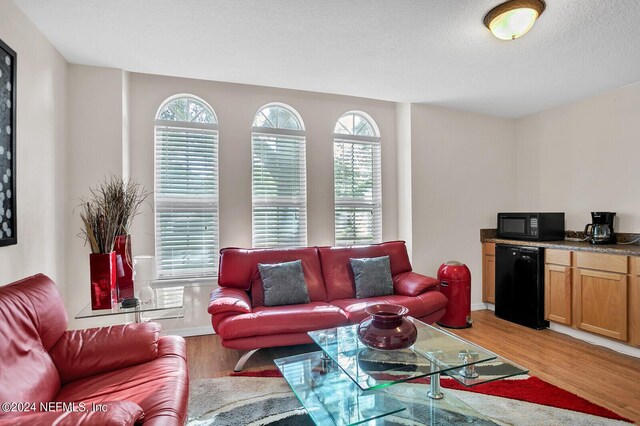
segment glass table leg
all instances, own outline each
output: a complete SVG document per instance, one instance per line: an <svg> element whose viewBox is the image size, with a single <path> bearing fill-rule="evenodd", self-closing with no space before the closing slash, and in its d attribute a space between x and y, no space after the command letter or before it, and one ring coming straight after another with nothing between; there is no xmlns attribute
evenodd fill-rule
<svg viewBox="0 0 640 426"><path fill-rule="evenodd" d="M430 388L427 395L433 399L442 399L444 396L440 386L440 375L441 374L437 373L430 376Z"/></svg>

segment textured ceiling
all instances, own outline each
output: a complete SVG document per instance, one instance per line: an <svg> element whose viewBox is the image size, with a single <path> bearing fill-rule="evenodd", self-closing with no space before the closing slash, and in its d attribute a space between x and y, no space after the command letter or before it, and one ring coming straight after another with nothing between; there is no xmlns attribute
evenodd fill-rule
<svg viewBox="0 0 640 426"><path fill-rule="evenodd" d="M640 81L640 0L547 0L547 9L530 32L516 41L506 42L494 38L482 24L483 15L502 0L325 0L321 1L231 0L14 0L70 63L120 68L130 71L350 95L394 101L433 104L499 116L518 117L570 102L617 87Z"/></svg>

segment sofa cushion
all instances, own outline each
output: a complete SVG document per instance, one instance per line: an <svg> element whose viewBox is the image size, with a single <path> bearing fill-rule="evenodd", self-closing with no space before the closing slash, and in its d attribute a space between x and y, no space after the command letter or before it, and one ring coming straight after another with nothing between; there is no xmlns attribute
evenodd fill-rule
<svg viewBox="0 0 640 426"><path fill-rule="evenodd" d="M300 332L296 333L276 334L261 336L255 336L232 339L223 339L222 343L225 348L240 350L245 351L260 348L299 345L313 343L313 341L310 337L307 332Z"/></svg>
<svg viewBox="0 0 640 426"><path fill-rule="evenodd" d="M89 406L81 407L77 407L77 411L56 410L41 412L33 412L21 413L4 421L0 420L0 425L23 426L23 425L36 426L45 426L54 425L58 426L85 425L116 426L132 426L143 419L144 413L141 407L130 401L102 401L100 409L94 409Z"/></svg>
<svg viewBox="0 0 640 426"><path fill-rule="evenodd" d="M165 336L160 338L158 345L158 358L152 361L126 368L99 374L74 381L62 387L59 393L53 400L63 402L83 402L88 405L93 402L98 403L105 401L130 401L140 406L144 412L144 421L156 424L183 424L186 419L189 383L186 360L184 339L177 336Z"/></svg>
<svg viewBox="0 0 640 426"><path fill-rule="evenodd" d="M432 290L421 294L416 297L397 295L374 297L367 299L357 299L353 298L349 299L335 300L331 303L341 308L346 314L352 323L358 323L368 316L364 310L368 306L373 304L382 303L396 304L404 306L409 309L409 315L415 318L420 318L426 316L447 306L447 299L441 292Z"/></svg>
<svg viewBox="0 0 640 426"><path fill-rule="evenodd" d="M411 271L398 274L393 277L394 294L409 296L415 296L439 285L439 281L435 278L423 275Z"/></svg>
<svg viewBox="0 0 640 426"><path fill-rule="evenodd" d="M66 331L49 353L58 369L62 383L67 383L87 376L130 366L153 360L158 357L158 340L160 332L160 325L153 322L146 322L78 330Z"/></svg>
<svg viewBox="0 0 640 426"><path fill-rule="evenodd" d="M48 277L40 274L0 287L0 352L0 401L29 402L39 403L53 400L60 387L60 377L52 359L48 352L63 334L67 326L67 316L57 287Z"/></svg>
<svg viewBox="0 0 640 426"><path fill-rule="evenodd" d="M218 324L217 331L223 339L234 339L244 337L303 332L334 327L347 324L348 320L345 314L340 308L324 302L312 302L307 304L272 307L262 307L254 308L252 313L236 315L225 318Z"/></svg>
<svg viewBox="0 0 640 426"><path fill-rule="evenodd" d="M382 248L384 255L388 255L390 257L391 271L392 275L394 276L400 273L411 271L412 267L408 254L405 242L403 241L393 241L389 242L385 242L380 244Z"/></svg>
<svg viewBox="0 0 640 426"><path fill-rule="evenodd" d="M353 273L350 262L350 258L367 258L384 256L384 254L380 245L373 245L369 246L347 247L323 247L319 248L320 258L326 289L328 301L339 299L355 298L355 289Z"/></svg>
<svg viewBox="0 0 640 426"><path fill-rule="evenodd" d="M309 303L309 298L300 259L295 261L278 263L274 264L257 264L263 284L264 296L264 305L268 307Z"/></svg>
<svg viewBox="0 0 640 426"><path fill-rule="evenodd" d="M327 302L338 299L355 298L354 280L349 258L368 258L389 255L392 277L403 272L411 271L411 265L408 256L405 243L401 241L396 241L364 246L342 247L319 247L318 251L326 290Z"/></svg>
<svg viewBox="0 0 640 426"><path fill-rule="evenodd" d="M370 297L392 295L394 290L390 267L389 256L383 256L372 258L362 258L350 259L350 263L353 271L356 291L356 298L360 299Z"/></svg>
<svg viewBox="0 0 640 426"><path fill-rule="evenodd" d="M301 260L305 280L309 297L311 302L326 302L325 288L317 250L314 246L306 248L272 249L252 249L226 248L221 250L218 284L222 287L231 287L241 289L246 291L251 290L252 307L264 306L264 296L261 278L257 267L257 263L275 263Z"/></svg>

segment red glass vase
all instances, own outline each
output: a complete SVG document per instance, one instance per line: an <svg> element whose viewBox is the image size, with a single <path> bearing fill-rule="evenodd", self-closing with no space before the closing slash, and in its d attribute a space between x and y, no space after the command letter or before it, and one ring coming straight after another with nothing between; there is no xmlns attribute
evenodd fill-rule
<svg viewBox="0 0 640 426"><path fill-rule="evenodd" d="M133 267L133 261L131 253L131 236L127 234L128 235L121 235L116 237L115 244L116 261L117 271L116 282L118 301L121 301L126 298L134 298Z"/></svg>
<svg viewBox="0 0 640 426"><path fill-rule="evenodd" d="M91 306L93 310L106 309L111 309L117 306L116 275L116 256L115 251L107 254L90 254L90 268L91 290Z"/></svg>
<svg viewBox="0 0 640 426"><path fill-rule="evenodd" d="M365 312L371 316L366 318L358 325L357 332L360 340L367 346L374 349L387 350L393 350L406 348L412 345L417 340L417 329L411 320L405 317L409 310L405 306L390 304L376 304L366 307Z"/></svg>

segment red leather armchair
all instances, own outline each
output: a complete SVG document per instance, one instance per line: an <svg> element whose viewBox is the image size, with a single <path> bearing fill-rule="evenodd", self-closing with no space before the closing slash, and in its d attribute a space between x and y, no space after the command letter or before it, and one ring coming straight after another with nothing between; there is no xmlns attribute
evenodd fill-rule
<svg viewBox="0 0 640 426"><path fill-rule="evenodd" d="M154 323L131 324L82 330L66 331L68 319L57 288L48 277L39 274L0 288L0 403L5 403L0 413L0 425L98 424L103 425L118 425L140 423L152 425L176 425L185 423L188 397L188 374L184 339L177 336L159 336L160 326Z"/></svg>
<svg viewBox="0 0 640 426"><path fill-rule="evenodd" d="M235 371L241 370L247 359L260 348L310 343L309 331L341 326L359 322L366 317L365 308L372 303L386 303L399 304L407 307L410 315L427 323L435 322L444 315L448 299L439 291L439 283L436 279L413 272L404 241L394 241L374 245L350 247L312 247L285 249L251 249L229 248L221 250L218 283L220 287L212 292L208 311L212 316L212 324L224 347L247 351L236 364ZM264 306L263 287L257 267L258 263L274 263L301 260L305 280L310 300L308 304L268 307ZM355 297L353 274L350 265L350 258L376 257L389 256L394 289L393 295L359 299Z"/></svg>

